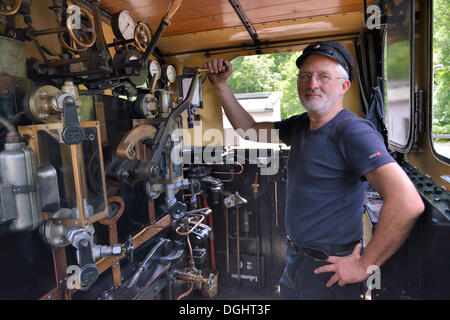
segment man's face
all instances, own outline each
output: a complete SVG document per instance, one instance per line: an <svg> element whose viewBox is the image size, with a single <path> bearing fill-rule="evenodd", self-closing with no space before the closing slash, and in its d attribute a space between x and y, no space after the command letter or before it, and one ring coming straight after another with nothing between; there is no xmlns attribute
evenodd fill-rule
<svg viewBox="0 0 450 320"><path fill-rule="evenodd" d="M333 106L337 105L340 101L342 96L348 89L350 85L350 81L342 79L342 75L338 72L337 67L338 63L332 59L322 55L310 55L303 63L299 71L299 75L297 83L298 93L302 104L308 112L312 113L321 114Z"/></svg>

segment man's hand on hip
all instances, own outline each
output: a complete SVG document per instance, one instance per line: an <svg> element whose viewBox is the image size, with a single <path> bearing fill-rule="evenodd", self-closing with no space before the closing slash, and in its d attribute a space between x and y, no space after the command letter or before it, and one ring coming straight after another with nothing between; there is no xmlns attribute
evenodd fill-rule
<svg viewBox="0 0 450 320"><path fill-rule="evenodd" d="M340 286L343 286L347 284L360 282L364 280L370 276L367 272L366 268L361 265L361 257L360 253L362 248L362 244L358 243L355 247L353 251L350 255L342 257L334 256L329 256L326 262L331 263L328 265L322 266L314 270L315 275L316 274L331 272L334 272L334 274L327 283L326 286L330 287L336 283Z"/></svg>

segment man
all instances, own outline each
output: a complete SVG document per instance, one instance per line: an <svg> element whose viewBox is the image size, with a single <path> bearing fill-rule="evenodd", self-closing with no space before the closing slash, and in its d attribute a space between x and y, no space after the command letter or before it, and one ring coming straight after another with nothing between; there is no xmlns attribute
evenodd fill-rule
<svg viewBox="0 0 450 320"><path fill-rule="evenodd" d="M282 299L359 299L361 286L370 275L374 266L380 266L401 246L417 218L424 209L422 200L408 177L387 151L381 136L369 121L362 119L343 108L343 97L350 87L354 72L353 58L345 47L333 40L310 44L296 62L299 69L297 85L299 97L307 112L278 122L255 122L236 100L226 81L232 72L231 63L220 58L208 62L203 66L209 69L209 78L216 91L228 118L235 129L271 130L276 129L281 140L291 147L288 164L288 173L286 199L286 230L288 238L287 263L279 285ZM361 254L363 200L368 181L384 199L378 223L372 238Z"/></svg>

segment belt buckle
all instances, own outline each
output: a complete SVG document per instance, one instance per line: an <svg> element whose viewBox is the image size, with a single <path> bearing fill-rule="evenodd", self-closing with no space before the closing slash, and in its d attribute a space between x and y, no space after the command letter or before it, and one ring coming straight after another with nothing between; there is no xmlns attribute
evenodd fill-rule
<svg viewBox="0 0 450 320"><path fill-rule="evenodd" d="M297 245L288 238L287 239L287 244L288 246L294 254L301 254L303 253Z"/></svg>

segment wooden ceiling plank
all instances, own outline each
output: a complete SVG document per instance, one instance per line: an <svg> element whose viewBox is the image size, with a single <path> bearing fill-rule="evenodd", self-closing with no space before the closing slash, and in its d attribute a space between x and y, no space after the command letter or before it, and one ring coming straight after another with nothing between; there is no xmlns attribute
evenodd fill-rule
<svg viewBox="0 0 450 320"><path fill-rule="evenodd" d="M191 20L183 21L177 23L173 22L166 30L164 34L165 36L177 34L183 34L187 33L204 31L217 29L221 29L240 26L242 25L240 20L235 13L223 15L199 18L194 21ZM153 25L157 25L155 24L151 25L153 30Z"/></svg>
<svg viewBox="0 0 450 320"><path fill-rule="evenodd" d="M270 0L248 1L243 0L242 5L245 10L252 10L260 8L268 7L287 6L293 6L299 9L306 9L317 8L322 9L330 7L342 7L350 5L360 6L362 10L364 6L362 0L329 0L325 1L309 0L282 0L274 1Z"/></svg>
<svg viewBox="0 0 450 320"><path fill-rule="evenodd" d="M197 8L191 8L180 11L175 14L172 20L173 22L188 21L194 21L198 18L202 18L212 16L217 16L229 14L233 14L234 12L231 6L225 10L219 8L215 6L204 6ZM161 17L153 13L149 15L147 11L141 10L140 12L136 13L136 17L140 19L144 19L147 21L160 21Z"/></svg>
<svg viewBox="0 0 450 320"><path fill-rule="evenodd" d="M170 0L159 1L151 0L145 1L139 1L135 4L131 4L124 2L114 3L114 4L109 1L101 6L106 9L112 13L116 13L122 10L127 10L139 16L143 13L150 17L151 16L162 18L169 8ZM228 4L226 0L209 0L206 4L204 0L184 0L174 17L178 16L183 15L183 12L191 10L200 9L206 6L211 8L218 7L224 7Z"/></svg>
<svg viewBox="0 0 450 320"><path fill-rule="evenodd" d="M353 12L358 12L360 11L355 9L357 8L350 7L348 8L352 11L348 11L340 13L336 13L335 11L331 11L327 9L320 10L316 10L310 14L303 16L301 16L290 14L275 16L273 21L272 19L272 21L265 17L254 19L255 23L266 23L280 21L294 19L311 18L319 16L324 16L336 14L343 14Z"/></svg>
<svg viewBox="0 0 450 320"><path fill-rule="evenodd" d="M328 6L324 7L322 2L314 1L306 1L304 7L299 7L297 3L280 4L263 7L252 8L246 9L249 18L255 18L260 19L263 17L268 17L278 15L284 15L289 14L296 15L299 17L307 17L307 15L315 15L314 11L322 12L327 11L331 14L335 14L348 12L348 10L355 11L363 10L363 6L360 4L356 4L351 0L343 1L334 0L326 2Z"/></svg>

